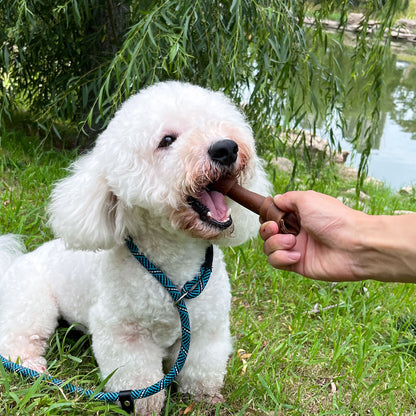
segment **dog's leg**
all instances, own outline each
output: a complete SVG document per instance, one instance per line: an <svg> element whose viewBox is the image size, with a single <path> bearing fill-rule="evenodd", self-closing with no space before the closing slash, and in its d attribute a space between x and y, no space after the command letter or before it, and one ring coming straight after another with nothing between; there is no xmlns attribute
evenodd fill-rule
<svg viewBox="0 0 416 416"><path fill-rule="evenodd" d="M91 322L93 349L103 377L107 377L114 372L106 385L106 391L132 390L147 387L160 380L163 376L162 366L163 352L161 348L156 345L147 331L140 330L133 324L121 324L116 328L109 318L107 322L100 320ZM146 416L159 415L163 407L166 394L162 391L147 398L135 400L135 415Z"/></svg>
<svg viewBox="0 0 416 416"><path fill-rule="evenodd" d="M192 333L190 350L182 372L178 375L178 380L181 392L193 394L196 401L207 401L214 404L223 401L221 390L226 372L228 358L232 350L232 344L228 321L217 324L219 326L205 326Z"/></svg>
<svg viewBox="0 0 416 416"><path fill-rule="evenodd" d="M34 268L23 264L24 267L17 267L13 277L9 275L10 280L5 280L0 297L0 354L12 361L41 373L46 372L46 362L44 355L48 340L56 328L58 319L58 309L53 295L48 285L42 280L42 276L34 273Z"/></svg>

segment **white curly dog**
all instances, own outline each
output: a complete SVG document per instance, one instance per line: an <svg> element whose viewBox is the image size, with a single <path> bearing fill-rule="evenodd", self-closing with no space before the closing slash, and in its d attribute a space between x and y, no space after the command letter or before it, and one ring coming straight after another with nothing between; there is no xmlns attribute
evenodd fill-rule
<svg viewBox="0 0 416 416"><path fill-rule="evenodd" d="M208 185L225 174L234 175L243 186L263 194L269 192L269 183L256 155L252 131L241 113L223 94L185 83L169 81L146 88L125 102L99 138L91 151L72 164L69 176L58 182L53 190L49 207L50 223L57 238L26 254L20 248L18 239L11 235L0 236L0 354L39 372L46 372L45 350L59 318L85 326L92 335L93 349L103 378L113 373L106 386L106 390L115 391L147 387L163 377L162 361L174 362L180 345L181 331L177 311L170 296L155 278L139 264L126 247L125 239L130 236L141 251L180 288L199 272L207 247L214 242L213 272L205 289L198 297L186 301L191 321L191 345L185 365L177 380L182 391L194 395L195 399L216 402L222 399L221 390L232 345L229 326L230 288L222 253L217 246L239 245L256 234L259 226L258 217L217 192L210 190ZM135 413L143 416L161 413L166 395L163 391L147 398L135 400Z"/></svg>

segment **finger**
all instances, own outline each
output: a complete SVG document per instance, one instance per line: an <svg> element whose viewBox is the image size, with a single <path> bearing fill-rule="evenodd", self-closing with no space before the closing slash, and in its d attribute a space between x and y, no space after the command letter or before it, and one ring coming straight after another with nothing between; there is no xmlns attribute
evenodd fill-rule
<svg viewBox="0 0 416 416"><path fill-rule="evenodd" d="M275 196L274 198L274 202L277 207L282 210L286 212L294 211L296 210L296 206L294 200L293 202L293 198L297 196L296 195L292 190L292 192L288 192L284 194L280 194Z"/></svg>
<svg viewBox="0 0 416 416"><path fill-rule="evenodd" d="M296 237L291 234L277 234L273 235L266 240L263 245L263 249L264 253L268 256L276 251L283 250L291 250L295 246L296 242Z"/></svg>
<svg viewBox="0 0 416 416"><path fill-rule="evenodd" d="M316 192L312 191L290 191L283 194L277 195L274 198L274 202L278 208L286 212L298 212L298 206L304 198L308 196L315 198Z"/></svg>
<svg viewBox="0 0 416 416"><path fill-rule="evenodd" d="M279 250L274 252L268 256L269 263L275 268L293 271L295 271L291 266L297 264L300 260L301 256L301 252L283 250Z"/></svg>
<svg viewBox="0 0 416 416"><path fill-rule="evenodd" d="M273 221L269 221L264 223L260 226L260 237L264 240L266 240L272 236L277 234L278 232L278 225Z"/></svg>

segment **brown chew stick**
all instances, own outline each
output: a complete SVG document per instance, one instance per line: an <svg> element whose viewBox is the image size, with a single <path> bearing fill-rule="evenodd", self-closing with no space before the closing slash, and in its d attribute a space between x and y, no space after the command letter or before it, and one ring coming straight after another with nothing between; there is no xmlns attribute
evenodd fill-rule
<svg viewBox="0 0 416 416"><path fill-rule="evenodd" d="M274 204L272 196L264 197L254 192L248 190L239 185L235 180L230 177L223 177L222 179L212 184L211 189L216 190L231 198L231 199L255 213L259 215L261 223L268 221L275 221L279 227L279 233L286 234L292 234L297 235L300 230L300 225L295 213L288 213L281 210Z"/></svg>

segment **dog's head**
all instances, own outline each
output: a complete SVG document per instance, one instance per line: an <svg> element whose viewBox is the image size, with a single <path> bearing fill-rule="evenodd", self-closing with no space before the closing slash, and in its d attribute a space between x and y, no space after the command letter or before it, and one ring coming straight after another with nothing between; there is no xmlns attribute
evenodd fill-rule
<svg viewBox="0 0 416 416"><path fill-rule="evenodd" d="M224 175L235 176L242 185L262 193L268 192L269 185L256 154L252 133L243 116L222 93L214 92L193 85L176 82L166 82L154 85L131 97L121 108L98 139L93 150L73 164L71 175L58 183L53 192L50 207L51 224L56 234L64 239L70 247L86 249L109 248L124 241L127 235L137 235L143 232L144 222L148 230L154 227L161 227L166 232L183 232L193 237L216 241L221 244L239 244L258 231L258 220L256 216L217 192L210 190L210 184Z"/></svg>

